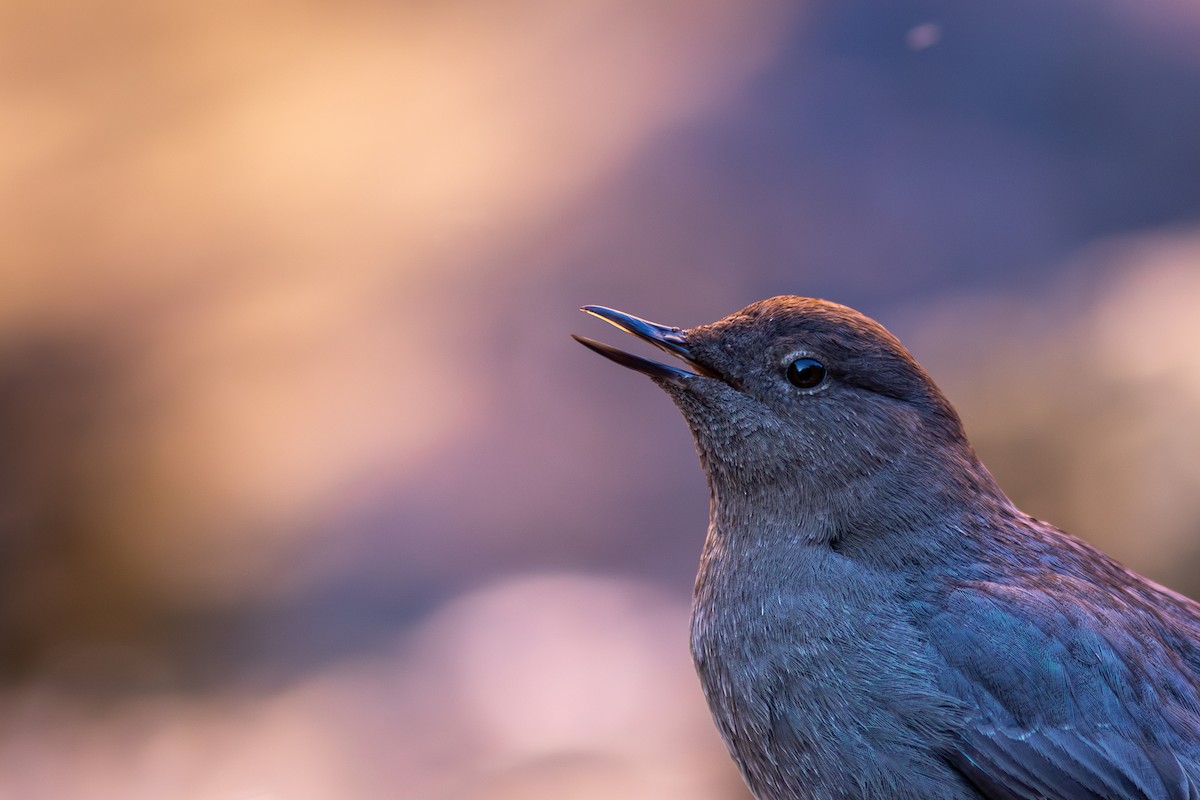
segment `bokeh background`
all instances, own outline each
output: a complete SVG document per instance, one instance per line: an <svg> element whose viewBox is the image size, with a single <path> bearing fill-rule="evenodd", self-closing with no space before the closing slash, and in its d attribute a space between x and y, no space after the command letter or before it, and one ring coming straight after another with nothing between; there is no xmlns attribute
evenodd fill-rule
<svg viewBox="0 0 1200 800"><path fill-rule="evenodd" d="M623 338L575 309L601 302L672 325L707 323L766 295L796 292L846 302L880 319L908 343L959 406L978 449L1019 503L1179 590L1200 594L1200 12L1194 0L925 1L625 0L110 2L7 0L0 10L0 798L231 800L739 799L746 795L708 720L687 654L686 611L708 507L685 424L653 385L578 348L568 332Z"/></svg>

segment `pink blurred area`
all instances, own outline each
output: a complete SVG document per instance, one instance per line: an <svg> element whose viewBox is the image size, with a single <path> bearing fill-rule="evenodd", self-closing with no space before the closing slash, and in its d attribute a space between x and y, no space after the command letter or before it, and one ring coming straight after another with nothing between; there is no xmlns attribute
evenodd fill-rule
<svg viewBox="0 0 1200 800"><path fill-rule="evenodd" d="M0 746L5 794L40 797L233 798L431 797L456 798L728 797L738 787L696 694L686 655L686 604L636 581L564 575L513 577L461 595L404 634L276 687L230 686L199 694L154 690L127 697L79 700L48 681L7 698Z"/></svg>
<svg viewBox="0 0 1200 800"><path fill-rule="evenodd" d="M15 1L0 7L0 241L5 242L0 294L0 796L28 798L480 798L740 798L746 794L709 721L687 656L687 595L705 525L706 493L683 424L652 385L580 350L565 334L607 335L574 309L594 301L681 326L708 322L770 293L818 294L863 308L907 340L961 409L979 449L1020 503L1175 587L1195 593L1200 555L1200 189L1193 148L1200 115L1176 100L1200 90L1200 63L1180 32L1200 25L1191 5L1066 4L1052 17L1031 4L985 4L932 17L914 4L646 1L259 2L186 5ZM1077 36L1066 55L1049 31Z"/></svg>

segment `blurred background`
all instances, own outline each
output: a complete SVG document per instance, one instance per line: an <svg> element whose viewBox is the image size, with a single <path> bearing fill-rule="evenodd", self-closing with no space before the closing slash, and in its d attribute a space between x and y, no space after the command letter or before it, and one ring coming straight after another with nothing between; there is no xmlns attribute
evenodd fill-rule
<svg viewBox="0 0 1200 800"><path fill-rule="evenodd" d="M707 517L707 494L684 422L653 384L583 351L567 333L623 338L576 308L596 302L683 327L712 321L762 297L788 292L837 299L876 317L906 341L959 407L979 451L1017 502L1175 588L1200 595L1200 6L1191 0L929 1L516 0L419 2L276 0L193 4L7 0L0 20L0 797L220 800L628 798L734 800L747 796L709 722L686 650L689 594Z"/></svg>

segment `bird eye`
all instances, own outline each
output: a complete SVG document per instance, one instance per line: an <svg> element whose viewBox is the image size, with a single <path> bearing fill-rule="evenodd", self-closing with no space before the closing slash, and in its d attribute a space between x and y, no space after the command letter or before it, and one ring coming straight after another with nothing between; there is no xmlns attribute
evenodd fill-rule
<svg viewBox="0 0 1200 800"><path fill-rule="evenodd" d="M787 367L786 374L788 380L797 387L803 389L811 389L816 387L824 381L827 375L827 370L821 363L811 358L797 358Z"/></svg>

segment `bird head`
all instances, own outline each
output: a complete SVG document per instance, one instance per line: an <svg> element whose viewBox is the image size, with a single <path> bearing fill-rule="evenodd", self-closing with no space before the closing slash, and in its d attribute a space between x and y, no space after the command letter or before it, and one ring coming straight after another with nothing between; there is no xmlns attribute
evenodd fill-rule
<svg viewBox="0 0 1200 800"><path fill-rule="evenodd" d="M743 517L781 511L791 520L799 512L824 536L837 536L836 527L898 524L898 520L870 520L867 511L875 509L910 517L928 516L965 494L999 492L972 452L954 409L905 347L879 323L841 304L785 295L757 302L713 324L683 329L656 324L606 307L588 306L583 309L679 358L683 365L663 364L581 336L574 338L597 353L648 376L670 395L690 426L713 495L714 515L723 510Z"/></svg>

